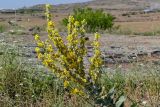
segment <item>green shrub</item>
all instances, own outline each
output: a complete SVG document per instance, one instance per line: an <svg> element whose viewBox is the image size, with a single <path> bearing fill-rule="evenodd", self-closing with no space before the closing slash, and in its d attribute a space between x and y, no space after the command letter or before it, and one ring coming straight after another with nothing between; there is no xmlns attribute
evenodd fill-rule
<svg viewBox="0 0 160 107"><path fill-rule="evenodd" d="M109 14L106 14L102 11L104 10L94 10L90 8L86 8L82 9L78 8L79 9L75 9L73 15L73 17L76 19L74 20L81 21L84 19L85 19L87 23L86 30L89 32L93 32L101 30L111 30L113 28L114 24L115 17L112 15L108 13ZM68 19L66 18L65 17L62 21L62 22L66 27L68 23Z"/></svg>

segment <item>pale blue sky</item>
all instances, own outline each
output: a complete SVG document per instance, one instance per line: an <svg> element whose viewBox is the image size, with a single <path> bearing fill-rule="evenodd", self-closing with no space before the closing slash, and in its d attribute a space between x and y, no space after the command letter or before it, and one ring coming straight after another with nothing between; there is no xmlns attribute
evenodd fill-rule
<svg viewBox="0 0 160 107"><path fill-rule="evenodd" d="M31 6L37 4L42 4L47 3L54 4L58 4L73 3L80 2L91 1L89 0L0 0L0 9L9 9L18 8L26 6Z"/></svg>

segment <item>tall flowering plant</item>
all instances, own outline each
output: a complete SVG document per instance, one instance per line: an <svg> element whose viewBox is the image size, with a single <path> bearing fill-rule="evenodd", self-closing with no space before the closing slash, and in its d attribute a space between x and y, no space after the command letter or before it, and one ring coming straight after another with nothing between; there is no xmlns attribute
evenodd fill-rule
<svg viewBox="0 0 160 107"><path fill-rule="evenodd" d="M55 27L55 23L51 20L52 14L51 16L50 10L51 6L50 5L46 5L46 12L45 14L47 18L47 25L48 39L44 41L41 40L39 35L37 34L36 33L35 38L37 45L36 49L35 50L39 59L42 60L42 63L51 70L52 70L55 75L59 78L63 80L64 88L68 88L67 89L70 93L77 94L79 95L92 97L93 99L97 101L97 97L98 99L101 93L102 95L102 89L100 85L99 80L101 78L101 74L100 70L102 65L101 53L100 48L100 44L98 40L101 34L95 33L95 37L93 43L92 43L94 55L89 59L90 65L89 67L85 65L84 58L86 58L87 53L85 32L86 34L85 29L86 22L87 21L83 20L80 22L75 20L73 16L69 16L69 22L67 27L68 29L68 34L66 39L67 43L64 42L58 31ZM44 53L41 52L41 49L44 49Z"/></svg>

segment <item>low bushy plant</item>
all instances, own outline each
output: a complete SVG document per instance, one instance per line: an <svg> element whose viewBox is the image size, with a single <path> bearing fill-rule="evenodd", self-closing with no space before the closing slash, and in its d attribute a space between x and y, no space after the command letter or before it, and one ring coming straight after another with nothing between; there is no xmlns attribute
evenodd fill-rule
<svg viewBox="0 0 160 107"><path fill-rule="evenodd" d="M86 31L85 30L86 20L79 21L74 18L74 16L69 16L67 28L68 28L67 43L64 42L64 41L57 30L56 30L54 22L51 20L50 5L46 5L47 28L48 35L48 39L45 41L41 40L39 35L37 34L35 35L35 39L37 43L38 47L34 49L37 53L38 58L41 59L43 64L48 68L53 71L54 74L63 81L64 87L67 91L68 93L77 95L92 99L95 103L103 107L103 106L107 106L118 107L123 106L123 101L124 103L125 98L124 96L118 97L116 100L114 96L115 92L113 87L108 94L105 91L105 87L101 86L100 79L101 81L101 74L102 62L101 55L99 39L100 35L99 33L95 33L95 38L92 44L93 48L93 51L94 55L90 58L88 58L89 62L88 61L89 65L87 65L85 60L83 59L87 58L87 52L85 36ZM97 13L101 14L101 11L97 11ZM45 50L42 54L41 49Z"/></svg>

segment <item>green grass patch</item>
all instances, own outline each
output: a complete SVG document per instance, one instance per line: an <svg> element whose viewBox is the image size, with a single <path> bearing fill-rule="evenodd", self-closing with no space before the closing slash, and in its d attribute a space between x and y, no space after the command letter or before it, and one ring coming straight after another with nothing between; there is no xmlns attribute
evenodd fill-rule
<svg viewBox="0 0 160 107"><path fill-rule="evenodd" d="M6 31L6 26L4 25L0 25L0 33L2 33Z"/></svg>

